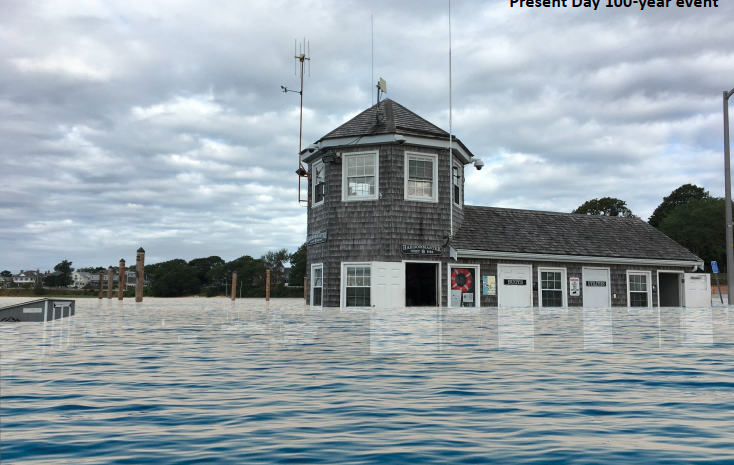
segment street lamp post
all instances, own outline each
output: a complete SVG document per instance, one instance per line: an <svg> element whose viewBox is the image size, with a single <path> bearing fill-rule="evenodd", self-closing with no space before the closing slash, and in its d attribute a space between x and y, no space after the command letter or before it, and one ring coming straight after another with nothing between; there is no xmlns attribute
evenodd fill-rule
<svg viewBox="0 0 734 465"><path fill-rule="evenodd" d="M730 90L732 91L723 91L724 130L725 171L725 208L726 228L727 274L728 296L728 301L730 305L734 304L734 287L731 282L731 277L734 272L734 234L732 222L731 191L730 154L729 123L728 106L729 108L729 99L734 93L734 89Z"/></svg>

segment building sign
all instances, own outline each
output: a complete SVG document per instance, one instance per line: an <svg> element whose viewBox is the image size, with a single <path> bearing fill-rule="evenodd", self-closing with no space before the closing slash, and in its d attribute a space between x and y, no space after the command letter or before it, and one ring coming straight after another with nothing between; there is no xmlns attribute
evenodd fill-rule
<svg viewBox="0 0 734 465"><path fill-rule="evenodd" d="M571 277L573 278L569 278L570 286L570 296L572 296L576 297L580 296L580 278L576 277Z"/></svg>
<svg viewBox="0 0 734 465"><path fill-rule="evenodd" d="M327 240L327 230L319 230L321 231L316 231L308 234L307 239L307 245L311 245L326 242Z"/></svg>
<svg viewBox="0 0 734 465"><path fill-rule="evenodd" d="M474 301L474 294L472 293L463 293L463 302L466 303L473 303Z"/></svg>
<svg viewBox="0 0 734 465"><path fill-rule="evenodd" d="M489 296L496 296L496 276L482 276L482 295Z"/></svg>
<svg viewBox="0 0 734 465"><path fill-rule="evenodd" d="M42 313L42 309L40 308L23 308L23 313Z"/></svg>
<svg viewBox="0 0 734 465"><path fill-rule="evenodd" d="M604 281L586 281L586 287L606 287L607 285L608 284Z"/></svg>
<svg viewBox="0 0 734 465"><path fill-rule="evenodd" d="M401 244L401 253L408 255L441 255L443 251L443 247L439 246L432 246L409 244Z"/></svg>
<svg viewBox="0 0 734 465"><path fill-rule="evenodd" d="M505 279L504 281L504 285L519 285L523 286L527 284L527 280L521 279Z"/></svg>

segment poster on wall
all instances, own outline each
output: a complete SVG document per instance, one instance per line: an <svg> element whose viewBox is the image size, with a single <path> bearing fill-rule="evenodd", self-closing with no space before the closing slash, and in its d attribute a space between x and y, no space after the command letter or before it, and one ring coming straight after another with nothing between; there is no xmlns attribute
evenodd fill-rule
<svg viewBox="0 0 734 465"><path fill-rule="evenodd" d="M482 276L482 295L487 296L496 296L496 276Z"/></svg>
<svg viewBox="0 0 734 465"><path fill-rule="evenodd" d="M451 290L451 305L455 307L461 306L468 307L472 307L475 305L473 298L475 289L474 274L474 270L467 268L451 268L451 280L450 284ZM466 299L467 294L471 294L472 301Z"/></svg>
<svg viewBox="0 0 734 465"><path fill-rule="evenodd" d="M570 279L569 277L570 289L570 296L576 297L580 296L580 278L576 277L571 277Z"/></svg>

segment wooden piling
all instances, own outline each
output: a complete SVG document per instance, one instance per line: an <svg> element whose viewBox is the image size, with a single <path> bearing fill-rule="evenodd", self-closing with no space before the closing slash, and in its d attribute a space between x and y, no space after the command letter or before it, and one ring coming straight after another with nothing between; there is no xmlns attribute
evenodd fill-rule
<svg viewBox="0 0 734 465"><path fill-rule="evenodd" d="M110 266L107 273L108 277L107 298L108 299L112 299L113 288L114 278L114 272L112 267Z"/></svg>
<svg viewBox="0 0 734 465"><path fill-rule="evenodd" d="M237 272L233 272L232 277L231 298L232 302L236 300L237 286Z"/></svg>
<svg viewBox="0 0 734 465"><path fill-rule="evenodd" d="M270 288L271 276L271 272L270 270L266 270L266 301L270 301Z"/></svg>
<svg viewBox="0 0 734 465"><path fill-rule="evenodd" d="M308 277L304 276L304 300L307 300L307 278Z"/></svg>
<svg viewBox="0 0 734 465"><path fill-rule="evenodd" d="M125 260L121 259L119 263L119 269L118 292L118 300L123 300L123 295L126 282L125 267Z"/></svg>
<svg viewBox="0 0 734 465"><path fill-rule="evenodd" d="M105 273L101 272L99 274L99 289L98 298L101 299L103 298L103 289L104 281L103 276L104 278L104 274Z"/></svg>
<svg viewBox="0 0 734 465"><path fill-rule="evenodd" d="M135 301L138 302L143 302L144 271L145 250L141 247L137 250L136 259L136 272L137 276L136 291L135 289L136 294Z"/></svg>

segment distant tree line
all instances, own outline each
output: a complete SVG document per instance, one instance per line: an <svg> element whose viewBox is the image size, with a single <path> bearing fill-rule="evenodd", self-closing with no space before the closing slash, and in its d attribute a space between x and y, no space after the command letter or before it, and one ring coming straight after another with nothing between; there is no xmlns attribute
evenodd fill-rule
<svg viewBox="0 0 734 465"><path fill-rule="evenodd" d="M684 184L666 196L650 217L648 223L704 260L706 269L710 269L710 261L717 261L723 272L726 264L726 229L725 214L726 204L723 198L713 197L701 187L691 184ZM624 201L619 199L606 197L605 198L589 200L572 212L581 214L635 217Z"/></svg>

